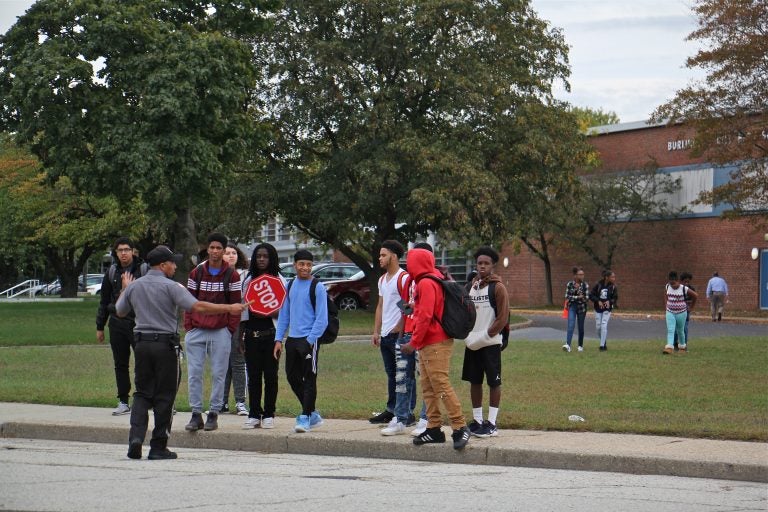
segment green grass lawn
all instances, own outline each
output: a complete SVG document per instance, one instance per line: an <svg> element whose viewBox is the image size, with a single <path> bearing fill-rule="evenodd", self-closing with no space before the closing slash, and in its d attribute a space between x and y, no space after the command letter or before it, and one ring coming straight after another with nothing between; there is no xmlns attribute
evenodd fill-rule
<svg viewBox="0 0 768 512"><path fill-rule="evenodd" d="M729 439L768 441L768 345L763 338L698 339L694 351L685 355L661 356L658 340L616 342L608 352L563 353L559 343L513 341L503 355L503 393L499 425L503 428L621 432ZM0 401L108 407L115 406L115 384L109 347L95 344L94 325L95 301L83 303L41 304L0 304L0 359ZM364 419L373 411L382 410L386 397L386 384L379 350L366 343L337 342L320 349L318 408L326 417ZM455 388L462 401L465 414L470 415L469 386L460 380L463 346L456 342L451 374ZM341 316L342 334L370 334L372 315L364 311ZM281 361L278 415L295 416L299 407L286 382ZM189 411L185 376L176 405L180 411ZM571 423L566 418L575 413L587 419L586 423Z"/></svg>

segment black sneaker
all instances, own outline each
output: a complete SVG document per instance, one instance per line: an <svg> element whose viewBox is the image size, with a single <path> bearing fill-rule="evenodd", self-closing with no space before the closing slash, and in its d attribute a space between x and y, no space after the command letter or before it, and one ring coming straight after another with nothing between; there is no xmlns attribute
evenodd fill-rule
<svg viewBox="0 0 768 512"><path fill-rule="evenodd" d="M369 422L373 424L387 424L391 421L394 416L393 412L384 411L369 418Z"/></svg>
<svg viewBox="0 0 768 512"><path fill-rule="evenodd" d="M204 431L212 431L218 429L217 417L218 419L218 413L214 412L209 412L204 427Z"/></svg>
<svg viewBox="0 0 768 512"><path fill-rule="evenodd" d="M453 444L453 448L457 450L463 449L467 444L469 440L471 435L469 430L466 426L456 430L452 434Z"/></svg>
<svg viewBox="0 0 768 512"><path fill-rule="evenodd" d="M220 408L220 413L228 413L229 411L228 403L224 403L221 409Z"/></svg>
<svg viewBox="0 0 768 512"><path fill-rule="evenodd" d="M166 448L162 449L151 449L148 455L148 460L166 460L177 459L177 454L171 451Z"/></svg>
<svg viewBox="0 0 768 512"><path fill-rule="evenodd" d="M421 434L413 438L413 445L421 445L431 443L444 443L446 440L445 435L442 431L440 427L435 427L431 428L428 428Z"/></svg>
<svg viewBox="0 0 768 512"><path fill-rule="evenodd" d="M473 419L468 426L469 430L472 435L477 435L479 431L480 432L482 428L482 424Z"/></svg>
<svg viewBox="0 0 768 512"><path fill-rule="evenodd" d="M141 459L142 455L142 442L139 438L135 438L130 440L129 445L127 456L132 459Z"/></svg>
<svg viewBox="0 0 768 512"><path fill-rule="evenodd" d="M487 437L494 437L498 436L498 430L495 424L490 422L489 420L485 420L483 423L483 432L487 434Z"/></svg>
<svg viewBox="0 0 768 512"><path fill-rule="evenodd" d="M605 346L601 346L599 347L599 351L607 351L607 345Z"/></svg>
<svg viewBox="0 0 768 512"><path fill-rule="evenodd" d="M415 415L411 414L409 414L408 417L406 425L404 426L409 427L416 425L417 421Z"/></svg>
<svg viewBox="0 0 768 512"><path fill-rule="evenodd" d="M189 423L185 426L185 430L192 432L196 431L203 428L204 426L201 413L193 413Z"/></svg>

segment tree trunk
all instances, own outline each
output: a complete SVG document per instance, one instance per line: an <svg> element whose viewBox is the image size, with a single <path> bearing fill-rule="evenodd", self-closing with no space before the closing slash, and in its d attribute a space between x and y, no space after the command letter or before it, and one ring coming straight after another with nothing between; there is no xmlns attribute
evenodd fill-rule
<svg viewBox="0 0 768 512"><path fill-rule="evenodd" d="M54 247L46 247L43 251L48 262L55 270L60 280L61 286L61 290L60 294L62 298L72 298L77 297L79 282L79 277L87 260L94 253L93 248L89 246L85 246L80 251L79 256L74 255L78 252L73 249L62 250Z"/></svg>
<svg viewBox="0 0 768 512"><path fill-rule="evenodd" d="M551 262L548 253L548 246L546 238L543 234L540 234L540 241L542 249L542 254L541 259L543 260L545 269L545 285L546 289L547 305L551 306L554 304L553 299L552 276Z"/></svg>
<svg viewBox="0 0 768 512"><path fill-rule="evenodd" d="M194 266L198 264L197 257L199 249L195 224L190 205L188 199L186 206L175 209L176 219L174 223L174 242L175 246L172 248L175 252L182 253L184 257L179 264L174 279L179 282L185 285L189 273Z"/></svg>

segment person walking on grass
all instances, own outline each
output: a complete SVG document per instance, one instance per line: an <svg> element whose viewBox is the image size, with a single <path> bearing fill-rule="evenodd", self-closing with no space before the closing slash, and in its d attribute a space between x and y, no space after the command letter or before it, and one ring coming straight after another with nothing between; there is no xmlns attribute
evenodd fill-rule
<svg viewBox="0 0 768 512"><path fill-rule="evenodd" d="M104 330L106 324L109 329L109 340L113 358L118 402L117 406L112 412L113 417L130 413L129 398L131 390L130 363L131 350L135 355L134 326L135 319L130 313L124 318L120 318L115 312L115 305L122 290L122 277L126 272L136 279L147 273L149 266L134 255L134 244L128 237L120 237L114 242L112 255L114 262L105 273L102 282L99 305L96 318L96 335L98 343L105 343Z"/></svg>
<svg viewBox="0 0 768 512"><path fill-rule="evenodd" d="M411 249L407 255L407 270L416 283L414 314L414 328L410 342L402 345L400 350L405 354L411 354L415 350L419 351L420 376L423 397L426 404L428 425L425 431L414 438L413 443L419 445L430 443L445 443L445 435L441 430L442 418L440 403L442 402L450 419L453 430L452 436L454 449L463 449L469 441L470 434L461 408L461 404L449 380L449 370L454 341L445 332L438 319L442 318L444 306L444 294L441 284L426 276L442 277L435 267L435 259L430 251L423 249Z"/></svg>
<svg viewBox="0 0 768 512"><path fill-rule="evenodd" d="M686 296L687 311L684 330L686 343L686 350L690 352L689 322L690 322L692 307L692 301L690 296ZM680 273L680 282L690 289L696 291L695 287L691 286L691 282L693 277L691 273L687 272ZM675 331L674 342L674 350L679 351L679 340L676 332Z"/></svg>
<svg viewBox="0 0 768 512"><path fill-rule="evenodd" d="M599 351L607 351L607 344L608 324L613 308L617 307L618 293L615 283L616 277L614 272L606 269L602 273L601 280L596 283L589 294L589 298L593 303L595 314L596 333L600 341Z"/></svg>
<svg viewBox="0 0 768 512"><path fill-rule="evenodd" d="M679 277L677 271L670 271L668 275L668 282L665 287L665 302L667 333L667 343L663 350L663 354L671 354L675 351L673 346L675 333L677 333L679 344L679 353L685 353L687 349L685 333L684 328L688 310L686 302L686 298L690 298L691 302L691 308L694 307L698 297L695 291L684 285L679 281Z"/></svg>
<svg viewBox="0 0 768 512"><path fill-rule="evenodd" d="M285 301L279 312L273 354L278 361L285 341L286 362L285 367L288 381L301 406L301 413L297 416L294 430L298 433L307 432L322 425L323 419L316 409L319 346L318 339L324 332L328 324L327 293L325 287L311 275L313 256L308 250L302 249L294 254L294 265L296 276L289 286ZM315 291L315 303L313 306L310 294L311 285ZM290 335L285 339L290 330Z"/></svg>
<svg viewBox="0 0 768 512"><path fill-rule="evenodd" d="M192 416L185 429L192 432L202 429L209 431L218 429L218 415L223 405L224 385L227 369L229 365L232 335L238 328L240 318L225 314L214 316L206 316L191 312L186 312L184 317L185 339L187 358L189 403L192 410ZM222 258L228 241L225 235L218 233L213 233L208 236L207 248L208 260L195 267L189 275L187 288L196 298L219 304L241 304L240 275ZM203 375L206 356L210 357L211 373L210 409L204 424L202 419L203 403Z"/></svg>
<svg viewBox="0 0 768 512"><path fill-rule="evenodd" d="M148 411L153 408L154 424L148 457L151 460L176 459L178 455L167 448L172 423L174 403L180 381L181 371L179 357L180 347L177 312L178 308L199 315L221 315L238 317L247 305L239 304L216 304L198 300L180 284L172 280L181 257L166 246L160 245L148 253L147 260L151 268L145 276L136 280L130 272L123 272L121 279L121 294L115 306L117 316L124 318L131 314L135 315L135 387L133 407L131 411L128 456L132 459L140 459L148 425Z"/></svg>
<svg viewBox="0 0 768 512"><path fill-rule="evenodd" d="M589 288L587 284L584 280L584 270L580 267L575 266L572 270L573 274L573 279L567 283L565 296L568 311L566 343L561 348L566 352L571 352L571 344L575 326L578 325L578 352L583 352L584 328L584 323L586 315Z"/></svg>
<svg viewBox="0 0 768 512"><path fill-rule="evenodd" d="M275 336L276 332L275 325L279 309L269 316L265 316L246 309L241 316L241 333L240 344L245 356L247 375L249 405L250 411L242 429L253 429L259 427L267 429L273 428L278 390L278 376L279 360L274 356ZM285 280L279 273L278 253L273 245L266 243L256 245L253 251L248 272L244 282L244 290L252 280L266 274L277 277L285 284Z"/></svg>
<svg viewBox="0 0 768 512"><path fill-rule="evenodd" d="M718 272L714 272L713 276L708 282L706 292L706 297L710 302L710 306L712 321L721 321L725 303L729 293L726 281L721 277L720 277Z"/></svg>
<svg viewBox="0 0 768 512"><path fill-rule="evenodd" d="M502 332L508 321L509 313L508 294L498 275L494 273L495 266L499 259L498 253L492 247L480 247L474 254L477 274L469 283L469 295L475 306L477 316L473 329L464 341L465 345L462 380L470 382L470 394L472 406L473 420L469 425L470 432L476 437L485 438L498 435L496 424L501 398L501 368ZM483 383L484 377L489 388L489 399L488 420L483 419Z"/></svg>

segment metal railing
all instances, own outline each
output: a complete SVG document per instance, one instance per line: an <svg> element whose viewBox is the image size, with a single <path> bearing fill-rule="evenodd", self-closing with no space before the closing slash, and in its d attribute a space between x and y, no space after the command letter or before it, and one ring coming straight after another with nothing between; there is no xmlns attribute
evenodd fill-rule
<svg viewBox="0 0 768 512"><path fill-rule="evenodd" d="M30 298L34 297L36 293L40 288L40 281L35 279L27 280L1 292L0 293L0 297L5 298L15 298L27 294Z"/></svg>

